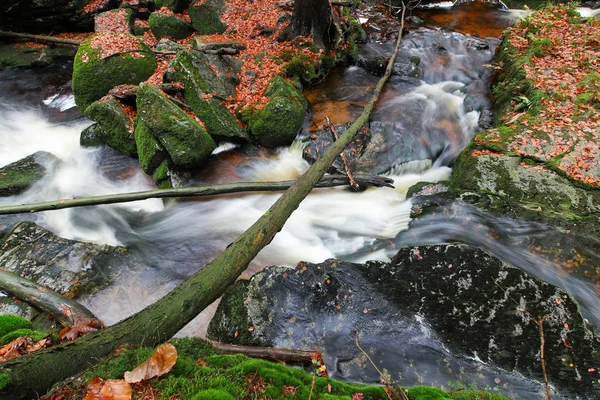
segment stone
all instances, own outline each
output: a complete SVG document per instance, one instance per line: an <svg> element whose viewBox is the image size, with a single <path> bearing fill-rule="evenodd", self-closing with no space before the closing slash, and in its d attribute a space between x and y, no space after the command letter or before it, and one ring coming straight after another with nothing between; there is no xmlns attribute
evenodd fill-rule
<svg viewBox="0 0 600 400"><path fill-rule="evenodd" d="M89 105L85 112L85 116L98 123L92 128L84 130L80 139L80 143L95 143L99 141L126 155L133 156L137 155L137 148L134 134L133 133L133 122L122 104L112 96L107 96Z"/></svg>
<svg viewBox="0 0 600 400"><path fill-rule="evenodd" d="M52 167L60 160L49 152L40 151L0 168L0 196L11 196L20 194L29 188L35 183L45 176L47 169Z"/></svg>
<svg viewBox="0 0 600 400"><path fill-rule="evenodd" d="M225 31L226 25L221 21L220 16L225 9L225 5L223 0L200 0L195 2L188 8L188 13L191 19L192 24L195 30L201 35L221 34Z"/></svg>
<svg viewBox="0 0 600 400"><path fill-rule="evenodd" d="M158 11L161 7L166 7L175 13L180 13L184 11L190 4L190 0L155 0L154 3Z"/></svg>
<svg viewBox="0 0 600 400"><path fill-rule="evenodd" d="M237 283L226 292L208 330L209 337L231 343L308 349L317 347L321 349L331 375L340 374L348 379L379 379L365 370L361 353L356 349L355 338L358 328L362 345L393 379L401 379L408 386L424 382L445 385L449 379L481 385L502 383L504 390L509 390L515 371L538 381L537 390L541 389L543 380L539 357L540 345L539 321L543 319L545 360L550 384L563 395L593 398L600 394L595 371L600 361L600 341L595 331L581 315L577 302L563 290L534 278L478 249L463 245L435 245L403 248L388 264L376 262L360 264L329 260L319 264L301 263L295 268L271 267L253 276L249 282Z"/></svg>
<svg viewBox="0 0 600 400"><path fill-rule="evenodd" d="M125 33L103 32L91 36L80 45L75 57L73 72L72 86L76 104L80 111L84 113L88 106L108 93L110 89L121 84L137 84L149 78L153 73L157 65L151 49L135 36ZM117 42L122 43L122 53L116 54L108 53L103 47L103 43Z"/></svg>
<svg viewBox="0 0 600 400"><path fill-rule="evenodd" d="M135 15L131 8L118 8L112 10L106 11L95 15L94 20L94 30L96 33L103 32L111 32L132 33Z"/></svg>
<svg viewBox="0 0 600 400"><path fill-rule="evenodd" d="M217 146L214 141L201 125L167 98L157 89L143 83L138 90L136 102L139 117L145 126L150 130L170 156L171 160L178 166L185 168L197 166L210 155Z"/></svg>
<svg viewBox="0 0 600 400"><path fill-rule="evenodd" d="M37 48L29 47L25 47L20 43L14 43L10 44L0 45L0 70L16 68L35 68L48 66L72 59L76 51L75 47L62 46Z"/></svg>
<svg viewBox="0 0 600 400"><path fill-rule="evenodd" d="M167 159L168 155L162 146L143 122L140 118L136 118L134 134L138 157L142 168L146 174L152 175L161 163Z"/></svg>
<svg viewBox="0 0 600 400"><path fill-rule="evenodd" d="M150 15L149 22L150 28L154 36L159 40L164 37L174 39L183 39L195 32L193 26L181 18L177 16L169 14L163 14L159 12L155 12Z"/></svg>

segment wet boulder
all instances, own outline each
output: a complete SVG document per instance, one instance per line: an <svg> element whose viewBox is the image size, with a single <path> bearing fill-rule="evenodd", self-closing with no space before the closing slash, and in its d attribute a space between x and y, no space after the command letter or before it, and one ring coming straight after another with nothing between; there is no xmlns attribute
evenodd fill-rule
<svg viewBox="0 0 600 400"><path fill-rule="evenodd" d="M135 16L133 10L130 8L118 8L97 14L94 18L94 30L96 33L101 32L114 32L131 33L133 28L134 20Z"/></svg>
<svg viewBox="0 0 600 400"><path fill-rule="evenodd" d="M184 84L184 96L191 108L204 124L209 134L218 139L238 141L249 141L249 135L237 119L222 102L235 94L235 87L239 81L237 77L238 67L235 61L228 57L184 50L179 52L171 64L172 70L167 73L166 80L171 81L177 81Z"/></svg>
<svg viewBox="0 0 600 400"><path fill-rule="evenodd" d="M201 35L220 34L224 32L227 26L220 20L221 13L225 11L225 4L223 0L197 0L192 3L188 9L188 13L191 19L192 24L195 30Z"/></svg>
<svg viewBox="0 0 600 400"><path fill-rule="evenodd" d="M549 382L563 394L590 398L600 395L600 388L597 384L600 358L600 341L595 331L582 316L575 300L561 289L531 277L478 249L462 245L438 245L404 248L387 264L374 262L359 264L328 260L320 264L300 263L295 269L271 267L253 276L250 281L237 283L225 295L209 327L209 336L217 340L238 343L322 350L331 375L353 380L378 381L378 373L365 367L368 363L356 346L356 335L373 360L390 374L391 378L408 386L419 383L445 385L450 380L496 387L507 393L532 385L526 390L541 391L543 379L540 357L542 338ZM512 371L516 371L539 382L518 381Z"/></svg>
<svg viewBox="0 0 600 400"><path fill-rule="evenodd" d="M159 40L164 37L174 39L184 39L194 33L194 29L192 25L176 15L168 14L164 14L159 12L155 12L150 15L148 22L153 35Z"/></svg>
<svg viewBox="0 0 600 400"><path fill-rule="evenodd" d="M152 175L162 162L166 160L168 156L165 150L156 138L143 122L141 118L137 118L135 124L135 129L134 133L138 156L140 164L145 173Z"/></svg>
<svg viewBox="0 0 600 400"><path fill-rule="evenodd" d="M247 122L254 139L261 145L268 148L274 148L280 146L289 145L295 138L297 134L302 127L306 116L306 109L307 101L295 88L292 84L280 77L275 77L263 95L271 97L269 101L262 109L256 110L247 110L244 116Z"/></svg>
<svg viewBox="0 0 600 400"><path fill-rule="evenodd" d="M53 154L42 151L40 151L0 168L0 196L7 196L18 195L26 190L39 180L44 177L48 168L52 168L55 163L59 161Z"/></svg>
<svg viewBox="0 0 600 400"><path fill-rule="evenodd" d="M80 142L92 144L99 142L107 145L126 155L135 156L137 152L135 137L133 133L133 121L125 106L111 96L106 96L87 107L84 115L97 123L93 128L86 130ZM90 133L94 137L93 141L90 137Z"/></svg>
<svg viewBox="0 0 600 400"><path fill-rule="evenodd" d="M2 23L3 29L23 32L56 33L67 31L90 31L93 25L93 15L84 11L84 7L89 3L89 0L46 0L44 1L4 1L0 2L0 15L2 15Z"/></svg>
<svg viewBox="0 0 600 400"><path fill-rule="evenodd" d="M158 89L148 85L142 84L138 90L136 102L139 117L143 123L152 133L169 155L172 161L178 166L185 168L196 166L209 156L216 147L215 142L202 126L161 93Z"/></svg>
<svg viewBox="0 0 600 400"><path fill-rule="evenodd" d="M20 43L6 44L0 46L0 70L16 68L34 68L47 66L72 59L75 53L75 48L63 46L51 47L27 47Z"/></svg>
<svg viewBox="0 0 600 400"><path fill-rule="evenodd" d="M80 111L84 112L89 105L103 97L114 87L121 84L137 84L149 78L153 73L157 65L152 51L139 39L132 35L125 33L103 32L91 36L80 45L75 57L73 72L72 86L76 104Z"/></svg>

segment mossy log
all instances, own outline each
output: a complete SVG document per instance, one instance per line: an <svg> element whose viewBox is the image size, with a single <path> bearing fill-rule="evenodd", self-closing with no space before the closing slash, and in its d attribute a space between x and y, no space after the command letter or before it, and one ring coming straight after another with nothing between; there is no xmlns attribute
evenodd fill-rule
<svg viewBox="0 0 600 400"><path fill-rule="evenodd" d="M95 318L92 312L85 307L74 300L69 299L54 291L29 280L7 271L0 269L0 289L9 294L27 303L51 316L64 326Z"/></svg>
<svg viewBox="0 0 600 400"><path fill-rule="evenodd" d="M169 339L208 306L221 296L224 292L240 275L260 251L269 244L291 215L325 173L336 158L366 123L392 70L392 66L400 48L401 38L400 34L385 74L378 83L371 99L359 117L326 152L252 225L211 262L207 264L161 299L130 317L114 325L71 342L16 358L0 364L0 376L2 382L6 382L0 390L0 398L21 399L30 399L46 392L54 383L76 374L110 353L123 343L153 347Z"/></svg>
<svg viewBox="0 0 600 400"><path fill-rule="evenodd" d="M211 196L223 194L263 191L280 191L288 189L295 181L290 180L275 182L238 182L199 187L190 187L167 189L160 189L136 192L77 198L65 199L36 203L7 206L0 206L0 215L38 212L86 206L121 203L156 198L191 197ZM393 179L381 176L359 175L354 177L355 182L361 186L392 187ZM331 187L348 185L348 178L340 175L333 175L322 178L314 187L319 188Z"/></svg>

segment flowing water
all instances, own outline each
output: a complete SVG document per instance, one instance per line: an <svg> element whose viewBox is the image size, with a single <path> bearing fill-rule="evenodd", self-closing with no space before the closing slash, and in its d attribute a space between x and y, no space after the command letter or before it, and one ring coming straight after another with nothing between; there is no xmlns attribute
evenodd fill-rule
<svg viewBox="0 0 600 400"><path fill-rule="evenodd" d="M296 265L300 260L318 262L334 257L352 261L387 260L399 246L457 241L479 246L503 260L576 294L589 318L598 326L600 311L597 289L584 279L562 273L560 262L546 260L530 250L531 239L542 243L547 236L545 228L490 216L462 204L443 204L444 212L431 212L410 223L411 201L406 199L407 188L418 182L447 180L451 174L449 166L480 127L488 124L490 112L489 86L490 64L500 30L509 23L508 13L489 3L469 3L453 8L452 14L443 10L419 11L427 27L413 30L405 38L400 60L420 57L419 77L393 76L372 116L372 126L380 128L381 142L369 151L378 166L375 171L393 177L395 188L370 189L361 193L351 193L344 189L317 189L306 199L269 246L256 257L246 276L267 265ZM129 247L132 264L121 266L120 277L111 286L80 300L108 324L113 324L152 303L212 259L252 223L278 198L279 194L261 193L179 201L148 200L125 204L81 208L10 217L0 217L0 233L19 219L30 219L65 238ZM152 189L154 185L133 160L106 147L80 148L79 133L90 121L79 118L69 89L68 66L61 70L4 72L0 78L0 167L40 150L51 152L61 160L49 166L49 174L20 196L0 198L0 205ZM289 148L268 151L223 144L200 170L181 178L182 183L198 185L224 182L295 179L309 167L302 157L302 144L297 142ZM339 125L359 114L378 78L359 66L333 72L324 83L306 94L313 106L312 127L321 124L325 114ZM456 366L470 372L474 382L492 382L497 371L484 368L475 360L455 360ZM512 382L509 390L523 398L536 398L540 386L517 376L503 380ZM362 55L390 54L392 43L383 42L364 45ZM577 248L598 262L598 243L586 242L588 247ZM183 331L187 334L203 334L202 319ZM454 375L436 371L435 383L445 384ZM385 362L393 362L393 354L380 355ZM427 360L425 355L421 361L426 371Z"/></svg>

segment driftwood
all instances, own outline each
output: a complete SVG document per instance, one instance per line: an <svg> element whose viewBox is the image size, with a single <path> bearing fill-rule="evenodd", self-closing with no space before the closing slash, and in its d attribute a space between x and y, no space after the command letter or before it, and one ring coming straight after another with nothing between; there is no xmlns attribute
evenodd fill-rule
<svg viewBox="0 0 600 400"><path fill-rule="evenodd" d="M346 154L343 150L341 156L346 174L350 183L350 185L355 191L359 191L359 186L354 179L352 174ZM334 126L331 122L328 116L324 116L335 140L338 140L339 136Z"/></svg>
<svg viewBox="0 0 600 400"><path fill-rule="evenodd" d="M29 280L7 271L0 269L0 289L9 294L29 304L38 309L47 313L64 326L69 325L73 325L79 322L95 318L91 311L74 300L69 299L54 291Z"/></svg>
<svg viewBox="0 0 600 400"><path fill-rule="evenodd" d="M294 211L326 172L336 158L367 122L385 84L391 74L393 63L400 48L401 36L400 34L385 74L378 83L369 102L359 117L281 197L250 227L213 260L158 301L119 323L71 342L9 360L0 365L0 373L5 383L0 391L0 398L29 399L47 391L54 383L76 374L99 359L111 353L123 343L153 347L169 339L203 310L221 296L224 292L240 275L260 251L269 244Z"/></svg>
<svg viewBox="0 0 600 400"><path fill-rule="evenodd" d="M316 355L320 355L317 350L309 351L281 348L277 348L253 346L246 346L227 344L216 342L211 342L212 346L220 352L226 354L243 354L250 357L268 359L276 361L289 362L299 362L297 363L312 362Z"/></svg>
<svg viewBox="0 0 600 400"><path fill-rule="evenodd" d="M249 183L241 182L199 187L189 187L169 189L160 189L137 192L77 198L64 199L37 203L8 206L0 206L0 215L38 212L86 206L121 203L156 198L191 197L210 196L235 193L263 191L280 191L288 189L296 181L283 181L279 182L259 182ZM380 176L358 175L355 182L363 187L369 186L384 187L392 187L393 179ZM337 175L324 177L314 187L321 188L348 185L348 178Z"/></svg>
<svg viewBox="0 0 600 400"><path fill-rule="evenodd" d="M77 40L71 39L55 38L57 37L38 35L30 34L13 32L5 31L0 30L0 36L12 37L16 38L47 42L51 43L60 44L79 46L82 42Z"/></svg>

